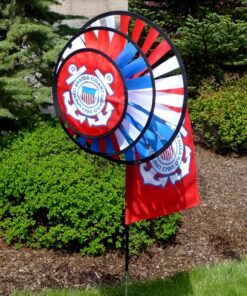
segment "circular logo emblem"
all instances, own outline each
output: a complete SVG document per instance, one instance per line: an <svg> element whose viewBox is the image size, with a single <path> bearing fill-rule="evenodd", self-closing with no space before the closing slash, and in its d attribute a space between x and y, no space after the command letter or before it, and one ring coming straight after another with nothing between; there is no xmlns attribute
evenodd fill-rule
<svg viewBox="0 0 247 296"><path fill-rule="evenodd" d="M87 137L100 137L111 133L121 122L126 111L127 99L125 84L118 68L111 59L99 51L91 49L83 49L72 54L64 61L59 70L56 88L57 100L57 106L65 122L69 124L72 129L77 133Z"/></svg>
<svg viewBox="0 0 247 296"><path fill-rule="evenodd" d="M156 158L150 161L151 164L154 169L159 173L163 175L169 175L175 172L179 167L182 161L182 158L184 150L184 146L182 138L180 134L177 135L177 136L170 146Z"/></svg>
<svg viewBox="0 0 247 296"><path fill-rule="evenodd" d="M71 92L74 103L77 108L83 115L88 116L94 116L101 112L105 106L106 92L105 88L103 84L99 78L93 75L87 74L78 77L75 81L71 89Z"/></svg>

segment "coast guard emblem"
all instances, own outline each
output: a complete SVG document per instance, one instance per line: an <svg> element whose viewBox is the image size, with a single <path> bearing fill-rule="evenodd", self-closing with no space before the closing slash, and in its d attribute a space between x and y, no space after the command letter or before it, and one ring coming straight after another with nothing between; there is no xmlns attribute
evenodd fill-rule
<svg viewBox="0 0 247 296"><path fill-rule="evenodd" d="M187 175L189 174L189 170L191 158L191 150L189 146L185 145L183 139L187 137L187 132L183 126L180 131L180 132L170 146L162 153L157 157L146 163L142 163L140 166L140 172L144 182L144 184L149 184L155 186L165 187L169 180L173 185L177 182L181 180ZM151 153L153 149L149 148Z"/></svg>
<svg viewBox="0 0 247 296"><path fill-rule="evenodd" d="M66 112L76 120L82 123L87 120L90 126L95 126L106 125L114 109L112 104L109 102L106 103L106 93L110 96L113 94L113 90L111 89L110 85L113 81L113 77L111 73L108 73L104 76L99 69L95 69L95 75L87 74L85 73L87 69L84 65L78 70L76 66L73 64L69 66L69 71L71 75L66 81L68 85L72 84L70 95L68 92L64 93L64 101L66 108ZM71 97L73 102L71 105ZM105 112L102 112L104 108L105 108Z"/></svg>
<svg viewBox="0 0 247 296"><path fill-rule="evenodd" d="M61 112L63 119L74 131L80 135L88 137L100 137L111 133L121 122L126 110L127 102L127 93L125 84L120 71L111 59L96 50L91 49L78 51L67 58L63 63L59 71L56 92L57 96L58 108Z"/></svg>

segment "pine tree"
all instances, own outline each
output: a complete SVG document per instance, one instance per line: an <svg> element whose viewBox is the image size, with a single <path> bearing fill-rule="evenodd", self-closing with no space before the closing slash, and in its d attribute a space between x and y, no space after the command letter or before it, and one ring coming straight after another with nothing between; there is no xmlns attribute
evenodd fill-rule
<svg viewBox="0 0 247 296"><path fill-rule="evenodd" d="M131 11L139 13L144 15L148 17L158 25L171 34L176 32L178 28L184 25L188 16L191 16L197 19L202 19L206 17L210 12L214 12L223 15L229 15L233 19L239 19L246 20L246 9L247 0L155 0L151 1L141 0L129 0L129 7Z"/></svg>
<svg viewBox="0 0 247 296"><path fill-rule="evenodd" d="M246 72L247 66L247 60L246 56L247 44L246 34L247 30L247 23L242 20L233 21L230 16L221 15L214 13L210 13L202 20L196 19L191 16L187 18L184 26L179 29L180 38L176 39L175 43L180 52L185 63L190 85L193 86L199 86L201 80L210 77L215 79L219 84L224 78L224 73L229 72L242 73Z"/></svg>
<svg viewBox="0 0 247 296"><path fill-rule="evenodd" d="M51 25L56 19L53 14L49 11L49 4L57 2L53 0L0 0L0 98L0 124L2 127L0 130L4 129L3 125L8 125L13 124L18 127L24 125L32 121L34 114L37 114L40 106L51 103L51 90L52 72L57 55L65 41Z"/></svg>

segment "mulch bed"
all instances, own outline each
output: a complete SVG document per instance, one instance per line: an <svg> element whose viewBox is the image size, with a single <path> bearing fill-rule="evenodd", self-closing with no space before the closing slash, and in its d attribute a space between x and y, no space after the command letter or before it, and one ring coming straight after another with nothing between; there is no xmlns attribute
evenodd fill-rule
<svg viewBox="0 0 247 296"><path fill-rule="evenodd" d="M185 211L181 223L178 234L172 241L163 245L153 245L145 252L131 257L130 266L130 274L131 280L149 279L159 277L163 278L179 272L188 270L195 266L210 264L229 259L241 260L247 253L247 157L223 157L196 145L196 152L201 203L199 207ZM16 290L25 290L34 291L46 288L87 287L104 283L114 283L123 280L124 258L122 252L112 252L103 256L93 258L88 256L83 257L79 254L71 254L43 249L37 250L25 248L18 250L8 246L0 240L0 295L7 295Z"/></svg>

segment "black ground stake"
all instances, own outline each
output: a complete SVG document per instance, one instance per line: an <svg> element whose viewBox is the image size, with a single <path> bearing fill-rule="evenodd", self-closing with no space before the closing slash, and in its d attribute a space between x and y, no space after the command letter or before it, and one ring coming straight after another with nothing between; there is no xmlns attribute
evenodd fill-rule
<svg viewBox="0 0 247 296"><path fill-rule="evenodd" d="M123 295L128 296L128 288L129 272L129 225L125 225L125 294Z"/></svg>

